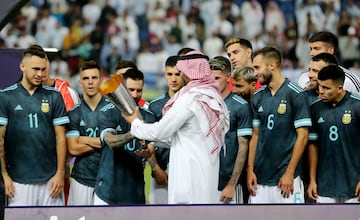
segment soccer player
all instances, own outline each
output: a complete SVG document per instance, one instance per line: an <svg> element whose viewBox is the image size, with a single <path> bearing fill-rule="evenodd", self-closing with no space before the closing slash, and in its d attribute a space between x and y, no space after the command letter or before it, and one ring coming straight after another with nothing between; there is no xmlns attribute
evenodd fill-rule
<svg viewBox="0 0 360 220"><path fill-rule="evenodd" d="M252 97L256 90L256 86L257 78L254 74L254 70L251 66L247 66L243 67L235 68L232 72L232 81L233 89L232 91L236 94L240 96L244 99L249 103L252 103Z"/></svg>
<svg viewBox="0 0 360 220"><path fill-rule="evenodd" d="M153 155L152 154L148 161L151 167L152 173L152 178L150 183L150 187L149 200L150 204L168 204L168 193L167 189L168 181L168 166L170 150L171 149L158 147ZM178 58L177 56L171 56L167 58L165 64L165 68L164 77L166 81L168 87L168 91L157 98L151 102L150 101L149 110L154 113L157 121L161 119L162 115L162 110L165 105L170 98L179 90L184 86L184 82L182 78L182 74L176 67L176 65Z"/></svg>
<svg viewBox="0 0 360 220"><path fill-rule="evenodd" d="M242 38L230 38L225 44L225 48L228 56L231 62L233 69L237 68L241 68L247 66L252 66L252 45L250 41L246 39ZM256 84L256 89L260 88L262 86L258 80ZM230 85L230 89L232 90L233 88L231 82ZM230 83L232 80L231 78Z"/></svg>
<svg viewBox="0 0 360 220"><path fill-rule="evenodd" d="M120 111L112 106L103 109L105 113L101 118L101 136L102 144L100 163L98 174L95 187L94 205L135 204L145 204L144 179L144 157L149 158L154 149L149 143L142 140L135 139L129 132L130 126L123 118ZM123 75L125 85L130 87L126 88L130 91L134 89L133 93L130 92L136 103L137 103L142 94L142 90L144 83L144 75L139 69L128 69ZM155 122L155 116L149 111L141 107L140 112L145 122Z"/></svg>
<svg viewBox="0 0 360 220"><path fill-rule="evenodd" d="M56 78L51 78L50 75L50 61L48 58L47 63L47 68L44 75L43 76L42 81L43 79L43 84L54 88L58 91L59 91L63 98L66 110L67 111L68 111L74 107L74 106L80 102L80 99L78 94L76 90L71 87L70 87L68 82L64 80ZM69 193L70 181L69 175L70 171L70 167L72 159L71 157L67 156L66 163L65 175L64 180L64 190L65 204L67 204L68 197Z"/></svg>
<svg viewBox="0 0 360 220"><path fill-rule="evenodd" d="M75 163L73 167L71 175L72 179L70 189L68 205L93 205L94 195L94 189L100 158L100 150L101 146L100 137L100 126L99 117L111 103L101 95L98 91L101 81L101 71L100 67L96 61L85 61L80 68L80 77L79 84L83 91L83 101L74 108L68 113L70 121L70 123L67 127L66 135L68 146L68 153L76 158Z"/></svg>
<svg viewBox="0 0 360 220"><path fill-rule="evenodd" d="M115 69L115 73L114 74L118 75L123 76L123 75L127 70L132 69L137 69L137 68L136 64L132 61L126 60L120 60L116 65ZM149 105L149 103L143 98L141 96L137 103L138 105L147 109ZM141 93L142 95L142 92Z"/></svg>
<svg viewBox="0 0 360 220"><path fill-rule="evenodd" d="M358 121L360 114L360 97L350 92L344 90L345 73L342 69L335 65L330 65L321 69L318 74L319 92L320 100L311 105L311 111L313 123L313 128L309 136L310 145L309 143L310 179L310 183L307 192L309 197L319 203L360 203L360 139L356 138L360 132L360 125Z"/></svg>
<svg viewBox="0 0 360 220"><path fill-rule="evenodd" d="M192 51L181 57L176 66L178 70L183 73L183 78L187 84L174 95L166 104L163 109L163 116L158 122L152 123L144 123L137 118L137 108L132 115L124 115L124 118L131 123L131 133L138 138L156 141L171 147L169 163L169 185L168 204L185 204L218 203L219 199L217 189L218 182L219 154L220 149L224 144L225 134L229 127L229 117L226 106L219 93L218 86L211 72L207 57L198 51Z"/></svg>
<svg viewBox="0 0 360 220"><path fill-rule="evenodd" d="M221 148L220 155L219 184L218 183L219 199L222 203L231 203L238 204L243 203L243 198L242 187L239 181L240 176L243 170L248 153L249 142L252 132L252 111L250 105L243 99L236 94L232 93L228 85L231 72L231 65L228 59L222 56L217 56L210 60L210 67L214 76L216 81L218 82L221 95L228 109L230 117L230 128L225 137L225 147Z"/></svg>
<svg viewBox="0 0 360 220"><path fill-rule="evenodd" d="M52 88L42 85L42 78L46 70L47 57L45 52L39 45L33 45L25 49L20 65L23 76L21 81L1 91L0 100L0 154L2 173L4 179L6 196L9 198L8 203L9 206L41 206L64 205L63 194L66 151L65 124L70 123L66 112L63 99L60 93Z"/></svg>
<svg viewBox="0 0 360 220"><path fill-rule="evenodd" d="M309 83L308 88L305 92L307 93L310 106L314 101L318 100L318 74L321 69L326 66L331 65L338 65L338 62L335 56L329 53L321 53L312 57L309 66L309 79L310 79Z"/></svg>
<svg viewBox="0 0 360 220"><path fill-rule="evenodd" d="M248 172L247 182L250 193L249 203L304 203L304 195L303 184L300 176L301 170L299 163L306 145L308 136L308 128L311 124L308 101L305 94L300 87L283 77L281 73L282 57L281 53L274 47L265 47L254 53L253 66L256 75L258 75L261 83L264 86L255 92L252 105L254 114L253 127L253 135L249 145Z"/></svg>
<svg viewBox="0 0 360 220"><path fill-rule="evenodd" d="M333 33L326 31L322 31L316 33L310 37L309 41L310 45L310 56L312 57L320 53L326 52L335 55L338 49L338 39ZM360 93L360 81L358 77L353 73L343 67L341 67L345 73L345 79L344 86L345 90L355 93ZM310 82L309 77L309 72L307 71L301 74L298 80L298 85L303 88L308 88Z"/></svg>

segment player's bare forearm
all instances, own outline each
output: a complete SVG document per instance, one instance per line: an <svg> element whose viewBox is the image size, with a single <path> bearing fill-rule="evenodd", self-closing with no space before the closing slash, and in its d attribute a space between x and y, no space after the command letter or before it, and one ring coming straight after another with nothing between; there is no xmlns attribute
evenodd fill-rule
<svg viewBox="0 0 360 220"><path fill-rule="evenodd" d="M152 170L157 166L158 166L158 164L155 153L153 154L148 158L148 162Z"/></svg>
<svg viewBox="0 0 360 220"><path fill-rule="evenodd" d="M6 126L1 126L0 129L0 155L1 171L3 173L7 173L6 168L5 150L4 139L5 138Z"/></svg>
<svg viewBox="0 0 360 220"><path fill-rule="evenodd" d="M307 151L308 155L309 171L309 175L310 181L314 181L316 182L317 171L318 159L318 147L314 144L309 144Z"/></svg>
<svg viewBox="0 0 360 220"><path fill-rule="evenodd" d="M130 132L128 132L124 134L115 134L117 135L110 133L106 134L105 138L104 139L105 142L109 147L114 148L123 147L123 146L134 138L135 137L131 135Z"/></svg>
<svg viewBox="0 0 360 220"><path fill-rule="evenodd" d="M235 185L236 185L243 169L246 159L248 155L249 143L249 139L248 139L244 137L238 137L239 147L237 155L235 162L234 168L232 174L232 175L228 183L228 184Z"/></svg>
<svg viewBox="0 0 360 220"><path fill-rule="evenodd" d="M55 126L56 145L57 163L57 172L59 172L65 174L65 165L66 161L67 149L65 133L65 127L63 126Z"/></svg>
<svg viewBox="0 0 360 220"><path fill-rule="evenodd" d="M94 150L94 148L89 145L88 145L84 143L79 143L79 138L67 138L67 147L68 151L71 156L77 156L81 155L85 153L93 152Z"/></svg>
<svg viewBox="0 0 360 220"><path fill-rule="evenodd" d="M355 192L355 196L357 196L359 202L360 200L360 181L359 181L356 187Z"/></svg>
<svg viewBox="0 0 360 220"><path fill-rule="evenodd" d="M79 143L85 144L90 146L94 148L101 148L101 144L100 137L94 137L84 136L80 136L79 139Z"/></svg>
<svg viewBox="0 0 360 220"><path fill-rule="evenodd" d="M301 127L296 129L297 135L297 139L296 139L289 164L285 172L287 172L293 175L294 175L296 168L300 160L301 159L307 144L308 138L308 127Z"/></svg>
<svg viewBox="0 0 360 220"><path fill-rule="evenodd" d="M248 165L247 170L253 172L255 161L255 157L256 151L258 140L258 136L259 128L254 126L252 136L249 143L249 148L248 161Z"/></svg>

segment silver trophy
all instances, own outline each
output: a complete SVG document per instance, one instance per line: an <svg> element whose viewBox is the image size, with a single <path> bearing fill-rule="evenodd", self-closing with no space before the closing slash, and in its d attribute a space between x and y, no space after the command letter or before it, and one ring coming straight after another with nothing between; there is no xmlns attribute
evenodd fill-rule
<svg viewBox="0 0 360 220"><path fill-rule="evenodd" d="M110 79L101 85L99 89L100 93L104 95L106 97L114 104L123 112L129 115L133 114L134 110L137 105L134 100L129 93L122 81L123 81L121 76L113 74ZM138 117L140 120L144 120L139 111Z"/></svg>

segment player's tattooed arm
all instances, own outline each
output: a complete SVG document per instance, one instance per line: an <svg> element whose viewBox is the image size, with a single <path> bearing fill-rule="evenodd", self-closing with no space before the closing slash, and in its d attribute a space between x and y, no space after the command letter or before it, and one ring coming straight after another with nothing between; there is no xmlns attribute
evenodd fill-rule
<svg viewBox="0 0 360 220"><path fill-rule="evenodd" d="M105 143L110 147L113 148L123 147L123 146L134 138L135 137L131 135L130 132L128 132L124 134L114 134L110 132L106 134L104 138Z"/></svg>
<svg viewBox="0 0 360 220"><path fill-rule="evenodd" d="M238 139L239 143L239 147L235 163L232 175L229 181L229 184L236 185L244 167L246 159L247 159L249 146L249 139L245 137L239 137Z"/></svg>
<svg viewBox="0 0 360 220"><path fill-rule="evenodd" d="M1 126L0 129L0 157L1 167L1 171L2 173L6 172L5 154L5 152L4 141L6 128L5 126Z"/></svg>

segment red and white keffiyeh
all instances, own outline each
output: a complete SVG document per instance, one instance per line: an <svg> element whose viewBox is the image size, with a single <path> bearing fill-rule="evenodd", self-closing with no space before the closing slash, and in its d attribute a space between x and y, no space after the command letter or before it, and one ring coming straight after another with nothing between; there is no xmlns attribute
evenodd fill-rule
<svg viewBox="0 0 360 220"><path fill-rule="evenodd" d="M163 116L168 111L179 97L187 93L191 99L192 98L200 104L202 111L193 111L200 124L201 129L204 134L209 147L210 153L213 156L217 156L220 149L225 143L225 135L229 128L229 117L227 108L220 94L218 86L212 73L208 61L207 57L198 51L191 51L179 59L176 66L184 74L192 80L172 97L166 104L163 109Z"/></svg>

